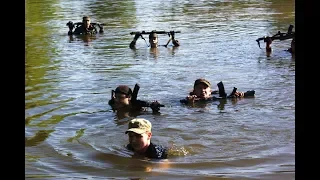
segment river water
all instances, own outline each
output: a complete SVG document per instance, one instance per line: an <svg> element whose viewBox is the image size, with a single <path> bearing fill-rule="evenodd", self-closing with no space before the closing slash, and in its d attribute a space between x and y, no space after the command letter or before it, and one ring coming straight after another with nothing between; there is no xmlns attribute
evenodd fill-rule
<svg viewBox="0 0 320 180"><path fill-rule="evenodd" d="M273 53L267 57L264 50L265 44L261 42L261 50L255 40L263 36L274 35L279 31L286 32L290 24L295 25L295 0L211 1L204 0L192 1L181 0L171 1L132 0L114 1L92 0L83 1L77 0L46 1L26 0L25 43L25 178L54 179L222 179L295 179L295 58L285 51L290 47L290 40L273 41ZM150 120L153 125L152 142L171 147L168 161L159 161L134 158L125 148L129 138L124 133L127 128L127 121L134 117L122 117L114 113L108 105L112 89L122 84L128 85L133 88L136 83L140 83L139 100L157 100L164 104L159 114L152 114L150 110L136 116ZM255 90L256 94L255 98L211 102L201 106L191 107L180 104L179 100L185 98L192 89L194 80L201 77L207 79L214 85L222 81L228 94L235 86L240 91ZM182 31L174 36L182 43L180 47L159 47L156 52L150 50L145 41L140 38L137 42L137 50L132 50L128 47L133 37L130 32L143 30ZM83 15L89 15L93 22L104 23L104 33L90 38L72 37L67 36L68 28L65 24L69 21L80 22ZM160 44L166 44L169 35L159 35Z"/></svg>

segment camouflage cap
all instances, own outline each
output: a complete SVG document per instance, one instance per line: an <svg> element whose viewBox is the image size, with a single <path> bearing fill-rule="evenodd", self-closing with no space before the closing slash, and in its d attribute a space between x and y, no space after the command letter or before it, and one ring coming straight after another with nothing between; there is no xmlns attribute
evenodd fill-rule
<svg viewBox="0 0 320 180"><path fill-rule="evenodd" d="M209 87L211 87L211 85L209 81L205 79L199 78L201 79L197 79L194 84L194 87L201 83L205 84Z"/></svg>
<svg viewBox="0 0 320 180"><path fill-rule="evenodd" d="M133 132L138 134L142 134L146 132L151 132L152 125L151 122L145 119L141 118L137 118L130 120L130 121L128 125L128 130L124 133L127 134L129 132Z"/></svg>
<svg viewBox="0 0 320 180"><path fill-rule="evenodd" d="M121 85L119 86L115 89L115 93L120 93L128 95L131 95L132 93L131 87L130 89L129 87L125 85Z"/></svg>

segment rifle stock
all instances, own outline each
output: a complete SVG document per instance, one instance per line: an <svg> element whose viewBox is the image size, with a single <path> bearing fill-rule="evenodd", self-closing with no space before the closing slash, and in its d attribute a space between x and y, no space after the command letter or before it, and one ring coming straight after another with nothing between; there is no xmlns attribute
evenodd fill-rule
<svg viewBox="0 0 320 180"><path fill-rule="evenodd" d="M131 98L132 101L136 101L137 99L137 97L140 87L138 83L136 83L133 90Z"/></svg>
<svg viewBox="0 0 320 180"><path fill-rule="evenodd" d="M225 98L227 95L225 91L224 86L221 80L217 85L219 90L219 97Z"/></svg>
<svg viewBox="0 0 320 180"><path fill-rule="evenodd" d="M233 90L228 97L228 98L232 98L236 92L237 90L236 86L235 88L234 86Z"/></svg>
<svg viewBox="0 0 320 180"><path fill-rule="evenodd" d="M138 104L142 107L151 107L151 104L153 104L145 101L137 100L137 96L140 88L140 85L137 83L136 83L133 90L131 98L131 101ZM164 105L160 104L157 106L161 107L165 107Z"/></svg>

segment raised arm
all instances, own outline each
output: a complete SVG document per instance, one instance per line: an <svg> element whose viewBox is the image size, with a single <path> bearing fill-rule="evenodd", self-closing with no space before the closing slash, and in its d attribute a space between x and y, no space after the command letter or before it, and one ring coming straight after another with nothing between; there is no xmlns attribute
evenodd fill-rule
<svg viewBox="0 0 320 180"><path fill-rule="evenodd" d="M180 42L179 41L175 39L175 32L174 31L170 31L171 36L172 38L172 42L174 46L180 46Z"/></svg>
<svg viewBox="0 0 320 180"><path fill-rule="evenodd" d="M140 33L136 33L134 39L132 41L129 46L131 49L135 49L136 42L141 35Z"/></svg>

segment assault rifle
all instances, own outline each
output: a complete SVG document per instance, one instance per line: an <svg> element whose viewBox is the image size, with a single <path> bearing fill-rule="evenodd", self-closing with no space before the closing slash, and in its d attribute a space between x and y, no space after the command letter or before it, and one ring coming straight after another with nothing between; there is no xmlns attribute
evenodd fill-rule
<svg viewBox="0 0 320 180"><path fill-rule="evenodd" d="M170 37L170 34L175 33L181 33L181 31L158 31L154 30L152 31L142 31L130 32L130 35L141 34L141 35L146 34L150 34L154 33L159 34L168 34Z"/></svg>
<svg viewBox="0 0 320 180"><path fill-rule="evenodd" d="M232 91L228 96L226 93L224 89L224 86L221 80L217 85L219 90L219 98L234 98L238 97L234 94L237 92L237 88L235 86ZM254 90L251 90L244 92L243 97L254 97L255 92Z"/></svg>
<svg viewBox="0 0 320 180"><path fill-rule="evenodd" d="M175 32L176 33L181 33L181 31L160 31L155 30L151 31L140 31L130 32L131 35L135 35L136 40L139 36L140 37L146 42L145 38L141 35L146 34L150 34L154 33L159 34L167 34L169 37L169 38L168 42L164 45L163 46L167 47L167 46L172 39L174 39ZM174 44L178 46L179 46L179 42L176 40L172 43ZM133 42L130 44L130 47L134 47L135 42ZM170 37L171 35L173 37ZM133 45L132 43L133 43L134 43ZM149 45L148 46L149 48Z"/></svg>
<svg viewBox="0 0 320 180"><path fill-rule="evenodd" d="M268 36L264 36L260 38L256 39L257 42L260 49L261 49L260 45L260 41L263 40L264 40L265 43L267 39L270 38L272 39L270 40L280 40L280 41L294 38L295 36L295 32L292 32L293 26L294 25L289 25L289 27L287 33L281 33L279 30L278 33L270 37Z"/></svg>
<svg viewBox="0 0 320 180"><path fill-rule="evenodd" d="M145 101L137 100L137 96L140 88L140 85L137 83L136 83L133 90L131 98L131 100L133 103L137 103L138 104L142 107L151 107L151 103ZM160 104L156 105L159 107L165 107L164 105Z"/></svg>

